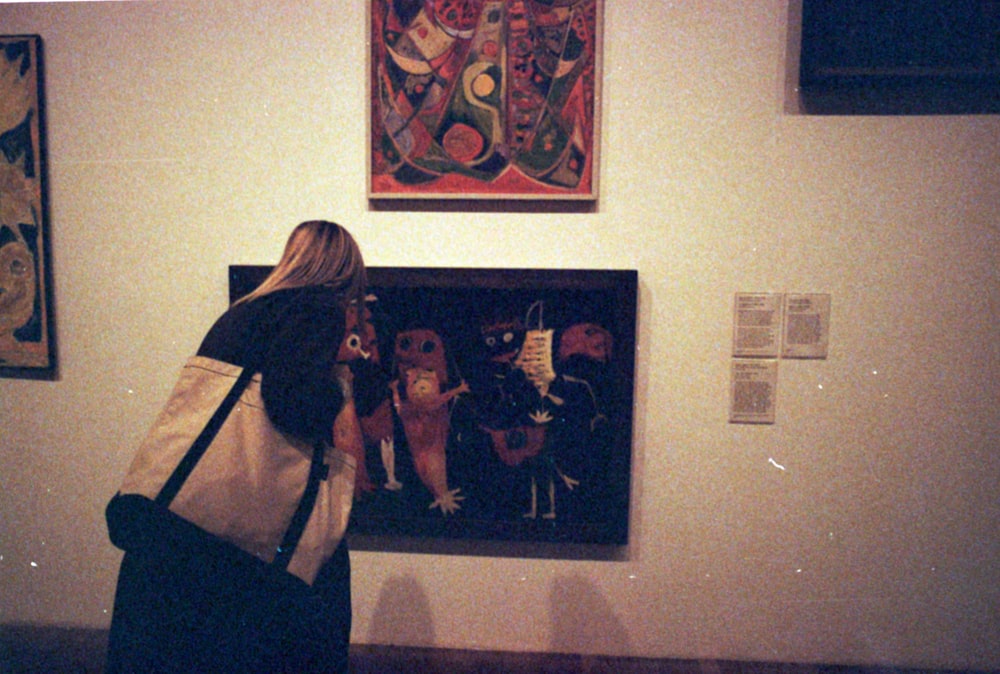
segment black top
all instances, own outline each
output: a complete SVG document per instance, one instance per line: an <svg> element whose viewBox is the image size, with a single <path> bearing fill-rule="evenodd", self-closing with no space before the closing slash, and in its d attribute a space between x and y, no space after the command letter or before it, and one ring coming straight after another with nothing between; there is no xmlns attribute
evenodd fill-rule
<svg viewBox="0 0 1000 674"><path fill-rule="evenodd" d="M342 392L332 373L337 354L345 335L345 303L342 296L330 288L318 286L276 291L251 301L233 306L217 320L204 339L197 354L243 367L252 367L262 374L262 395L269 418L280 431L308 441L332 441L333 422L344 401Z"/></svg>

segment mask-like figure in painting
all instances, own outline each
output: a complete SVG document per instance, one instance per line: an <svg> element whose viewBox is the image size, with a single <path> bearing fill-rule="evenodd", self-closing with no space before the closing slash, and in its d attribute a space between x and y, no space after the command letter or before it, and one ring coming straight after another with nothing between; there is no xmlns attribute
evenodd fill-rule
<svg viewBox="0 0 1000 674"><path fill-rule="evenodd" d="M377 306L377 296L371 295L366 298L364 321L354 329L352 337L349 325L347 348L356 350L365 359L356 368L368 382L368 387L362 394L366 400L359 410L359 418L365 446L376 448L387 476L384 487L391 491L399 491L403 486L395 477L395 452L393 434L392 400L387 384L389 377L384 371L379 348L377 331L373 320L372 307ZM375 490L374 484L367 479L364 488L355 492Z"/></svg>

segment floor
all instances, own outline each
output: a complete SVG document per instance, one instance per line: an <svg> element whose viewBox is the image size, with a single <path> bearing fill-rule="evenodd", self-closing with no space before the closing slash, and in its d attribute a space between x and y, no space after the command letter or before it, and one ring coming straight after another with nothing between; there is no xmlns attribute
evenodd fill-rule
<svg viewBox="0 0 1000 674"><path fill-rule="evenodd" d="M941 674L937 671L870 667L855 667L797 664L749 663L709 660L669 660L532 653L490 652L363 645L353 645L351 655L352 674L651 674L655 673L678 674ZM105 630L46 627L0 625L0 674L98 674L102 671L107 634Z"/></svg>

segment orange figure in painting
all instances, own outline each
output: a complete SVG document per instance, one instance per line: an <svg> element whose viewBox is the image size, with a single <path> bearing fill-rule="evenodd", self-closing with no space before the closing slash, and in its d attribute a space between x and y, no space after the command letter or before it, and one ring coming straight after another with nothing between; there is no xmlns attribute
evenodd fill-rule
<svg viewBox="0 0 1000 674"><path fill-rule="evenodd" d="M464 497L458 495L459 489L449 489L447 471L446 448L450 427L450 403L459 394L470 392L466 381L447 391L442 391L442 384L447 381L447 369L442 340L434 331L426 329L403 331L397 335L395 348L396 364L396 378L390 383L395 408L400 417L418 476L435 498L429 508L439 508L443 514L452 514L461 507L459 503Z"/></svg>

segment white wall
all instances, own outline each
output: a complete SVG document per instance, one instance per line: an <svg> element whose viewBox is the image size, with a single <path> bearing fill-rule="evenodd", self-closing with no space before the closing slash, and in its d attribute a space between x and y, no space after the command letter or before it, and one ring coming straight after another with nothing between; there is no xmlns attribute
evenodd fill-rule
<svg viewBox="0 0 1000 674"><path fill-rule="evenodd" d="M365 197L365 3L192 0L173 2L0 4L0 33L41 33L46 57L53 259L60 379L53 382L0 379L0 623L107 625L119 555L107 542L101 512L180 366L226 303L226 265L275 262L290 227L312 216L333 218L352 228L372 265L636 268L640 294L632 543L612 560L354 551L355 641L465 648L965 668L1000 668L1000 505L998 214L1000 210L1000 116L816 117L798 115L789 82L788 3L782 0L642 3L607 2L600 202L594 214L370 210ZM726 423L732 296L737 291L829 292L834 300L829 358L781 365L777 424L761 427Z"/></svg>

